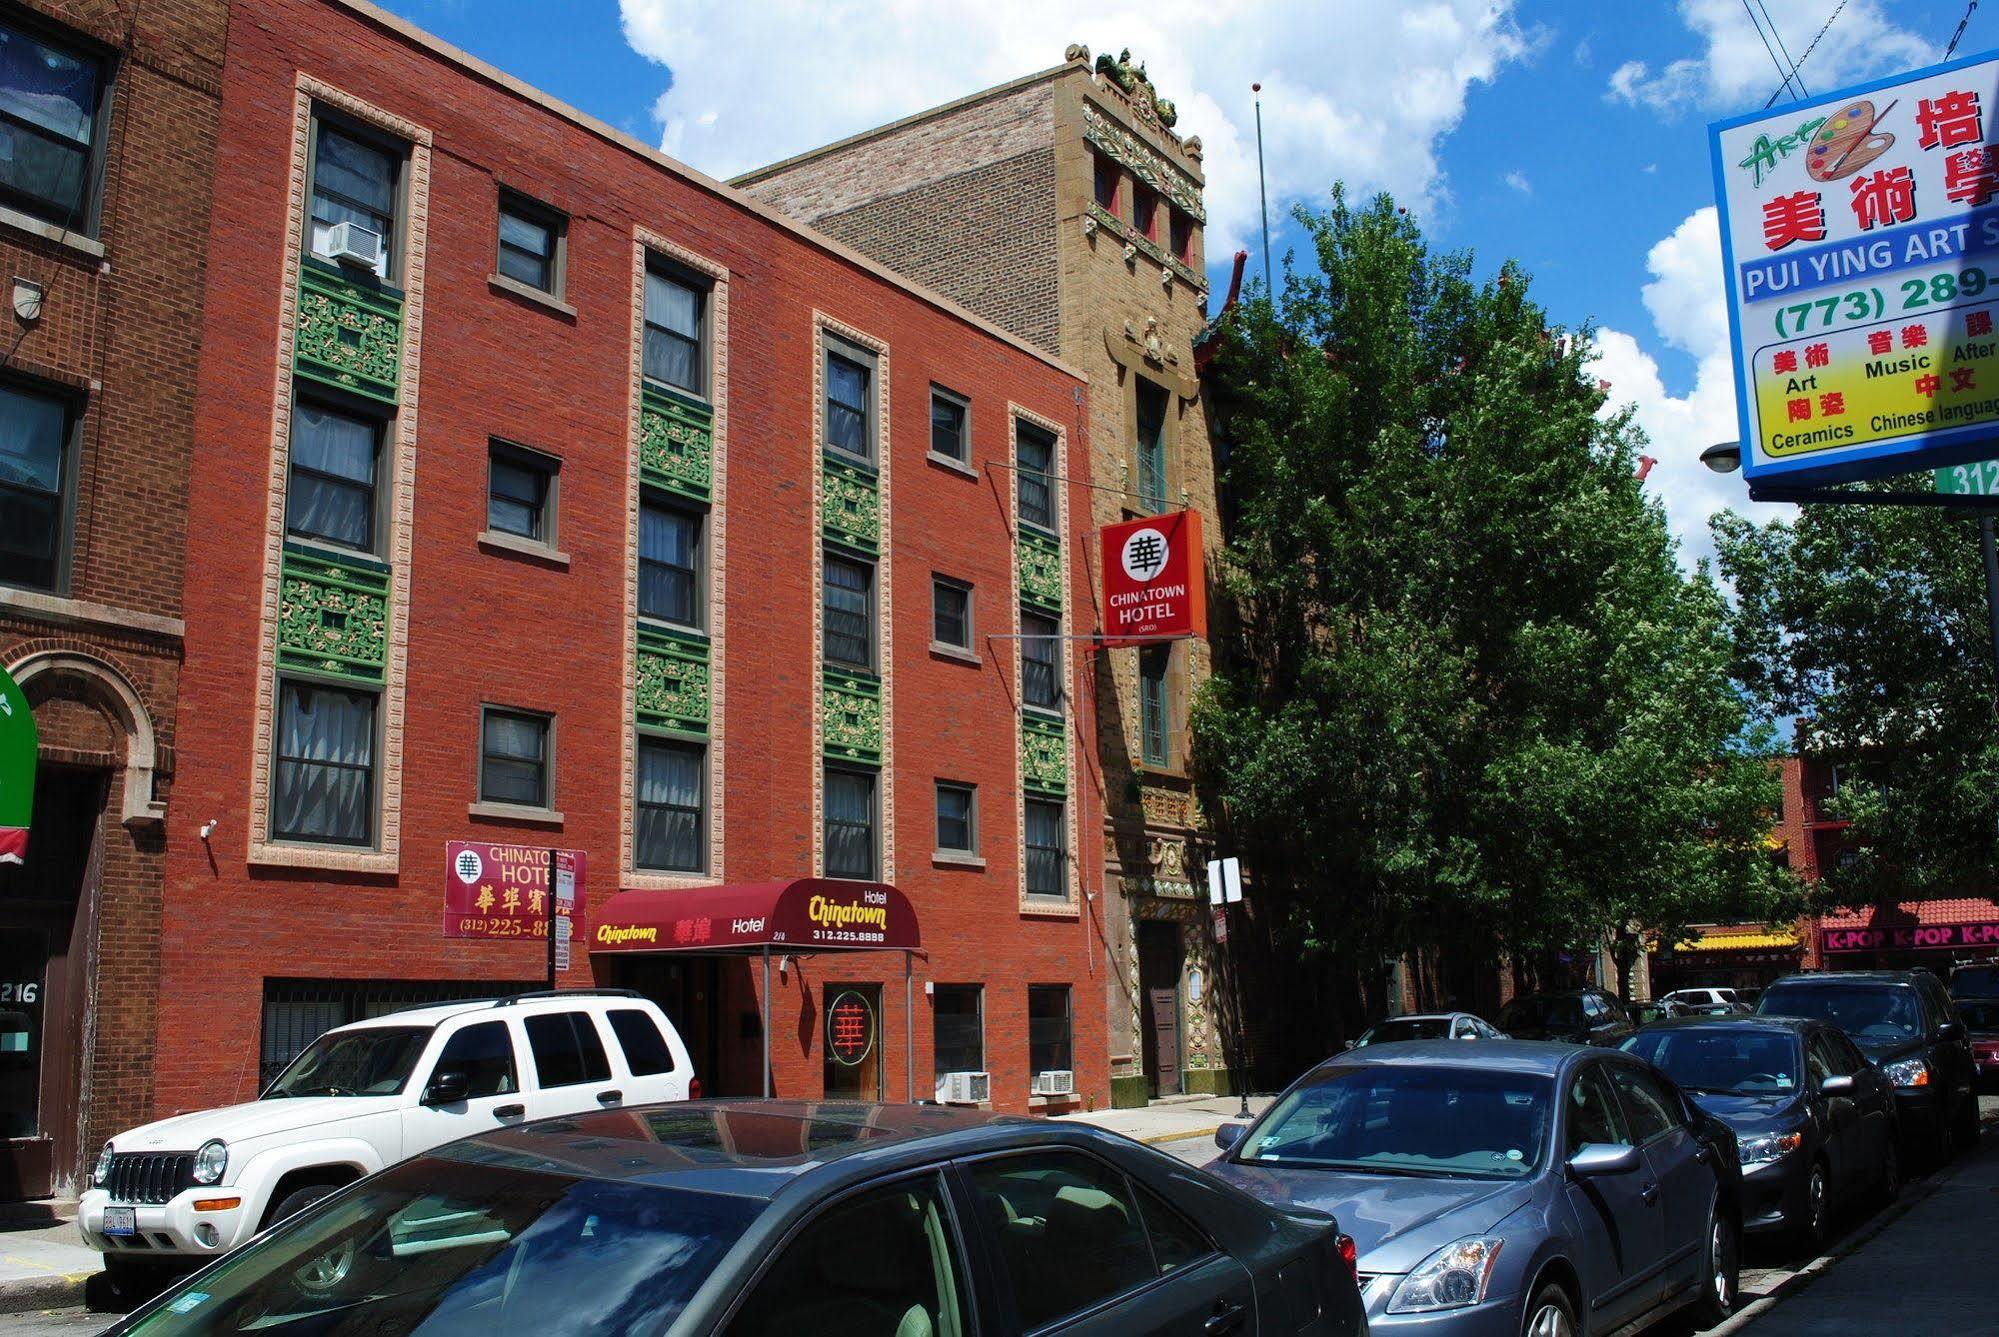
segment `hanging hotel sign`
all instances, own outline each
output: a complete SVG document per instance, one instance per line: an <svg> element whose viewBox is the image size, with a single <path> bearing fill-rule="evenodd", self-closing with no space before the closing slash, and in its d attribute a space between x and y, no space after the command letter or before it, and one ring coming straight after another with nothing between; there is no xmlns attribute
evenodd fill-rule
<svg viewBox="0 0 1999 1337"><path fill-rule="evenodd" d="M25 857L32 814L38 751L38 734L32 711L22 690L5 668L0 666L0 864L21 864Z"/></svg>
<svg viewBox="0 0 1999 1337"><path fill-rule="evenodd" d="M546 942L549 927L550 849L526 845L455 841L447 842L447 869L443 929L444 937ZM582 914L586 859L583 851L563 851L566 877L573 869L574 901L558 900L558 911L566 922Z"/></svg>
<svg viewBox="0 0 1999 1337"><path fill-rule="evenodd" d="M1999 430L1999 147L1988 143L1988 119L1999 114L1999 54L1988 53L1716 124L1709 131L1722 234L1744 471L1751 482L1808 488L1990 458Z"/></svg>
<svg viewBox="0 0 1999 1337"><path fill-rule="evenodd" d="M1111 646L1134 645L1167 638L1206 637L1205 573L1200 514L1190 510L1136 519L1104 527L1100 533L1105 605L1103 642Z"/></svg>

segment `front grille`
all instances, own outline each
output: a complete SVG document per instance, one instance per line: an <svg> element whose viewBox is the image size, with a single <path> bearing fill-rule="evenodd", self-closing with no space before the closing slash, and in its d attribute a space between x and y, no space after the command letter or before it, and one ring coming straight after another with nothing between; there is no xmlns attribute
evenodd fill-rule
<svg viewBox="0 0 1999 1337"><path fill-rule="evenodd" d="M191 1185L194 1156L190 1154L154 1154L114 1153L109 1174L103 1185L114 1202L138 1204L164 1204Z"/></svg>

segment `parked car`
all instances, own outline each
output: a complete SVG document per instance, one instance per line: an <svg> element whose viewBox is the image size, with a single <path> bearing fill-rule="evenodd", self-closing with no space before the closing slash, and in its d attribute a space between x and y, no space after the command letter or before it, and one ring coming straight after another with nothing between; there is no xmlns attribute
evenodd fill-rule
<svg viewBox="0 0 1999 1337"><path fill-rule="evenodd" d="M1473 1014L1460 1012L1429 1014L1410 1014L1387 1019L1366 1030L1347 1047L1351 1049L1376 1044L1417 1040L1442 1039L1472 1040L1506 1038L1501 1032Z"/></svg>
<svg viewBox="0 0 1999 1337"><path fill-rule="evenodd" d="M1679 1004L1663 999L1648 1001L1635 1001L1629 1005L1627 1011L1634 1025L1641 1028L1659 1021L1685 1016L1689 1012Z"/></svg>
<svg viewBox="0 0 1999 1337"><path fill-rule="evenodd" d="M1952 997L1960 1000L1972 998L1986 999L1999 998L1999 964L1969 964L1955 967L1950 975L1948 990Z"/></svg>
<svg viewBox="0 0 1999 1337"><path fill-rule="evenodd" d="M1691 1011L1710 1008L1732 1008L1741 1006L1736 990L1722 987L1703 987L1677 990L1664 995L1664 999L1684 1006Z"/></svg>
<svg viewBox="0 0 1999 1337"><path fill-rule="evenodd" d="M1971 1040L1979 1085L1984 1090L1999 1091L1999 998L1964 998L1957 1003Z"/></svg>
<svg viewBox="0 0 1999 1337"><path fill-rule="evenodd" d="M1758 1015L1806 1017L1826 1021L1842 1029L1895 1086L1903 1149L1939 1161L1976 1144L1980 1129L1970 1037L1942 983L1928 971L1878 971L1800 974L1784 977L1768 987L1758 1003Z"/></svg>
<svg viewBox="0 0 1999 1337"><path fill-rule="evenodd" d="M204 1263L354 1179L446 1142L525 1120L632 1103L683 1100L696 1093L688 1051L671 1022L655 1003L623 990L570 990L499 1000L457 1002L391 1014L327 1031L289 1064L257 1101L171 1117L118 1135L106 1143L77 1214L85 1241L104 1253L114 1287L127 1294L152 1290L160 1266Z"/></svg>
<svg viewBox="0 0 1999 1337"><path fill-rule="evenodd" d="M1745 1232L1784 1232L1816 1250L1825 1240L1834 1208L1872 1194L1885 1201L1898 1196L1902 1183L1893 1086L1837 1028L1825 1023L1783 1017L1695 1017L1646 1027L1621 1046L1664 1072L1703 1110L1727 1124L1737 1136L1743 1183L1742 1215Z"/></svg>
<svg viewBox="0 0 1999 1337"><path fill-rule="evenodd" d="M1615 1049L1507 1041L1469 1045L1440 1041L1371 1047L1335 1057L1298 1080L1256 1122L1226 1124L1215 1137L1225 1154L1208 1167L1219 1177L1273 1203L1331 1211L1354 1237L1370 1332L1447 1337L1539 1337L1609 1331L1694 1305L1706 1323L1726 1318L1737 1302L1741 1186L1733 1133L1685 1099L1657 1069Z"/></svg>
<svg viewBox="0 0 1999 1337"><path fill-rule="evenodd" d="M1084 1337L1132 1333L1361 1337L1366 1332L1347 1241L1324 1214L1282 1212L1150 1148L1088 1125L933 1107L744 1100L602 1111L489 1131L350 1185L136 1312L112 1332L177 1337L250 1331L412 1333L435 1337L651 1335L969 1337L1053 1328Z"/></svg>
<svg viewBox="0 0 1999 1337"><path fill-rule="evenodd" d="M1514 1039L1537 1039L1614 1046L1635 1029L1621 1002L1599 989L1583 988L1518 996L1505 1005L1498 1020L1498 1028Z"/></svg>

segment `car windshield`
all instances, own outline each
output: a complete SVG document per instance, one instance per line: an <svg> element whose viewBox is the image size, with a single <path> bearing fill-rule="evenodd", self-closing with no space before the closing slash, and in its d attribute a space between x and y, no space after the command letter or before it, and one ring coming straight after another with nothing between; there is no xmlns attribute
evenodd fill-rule
<svg viewBox="0 0 1999 1337"><path fill-rule="evenodd" d="M1449 1035L1450 1023L1449 1018L1399 1018L1382 1022L1366 1031L1356 1043L1356 1048L1374 1044L1443 1038Z"/></svg>
<svg viewBox="0 0 1999 1337"><path fill-rule="evenodd" d="M755 1201L486 1164L427 1159L393 1168L308 1212L165 1294L133 1323L132 1337L172 1337L253 1332L382 1337L489 1337L496 1333L531 1333L538 1337L657 1333L667 1326L758 1212Z"/></svg>
<svg viewBox="0 0 1999 1337"><path fill-rule="evenodd" d="M1694 1025L1643 1033L1624 1042L1622 1048L1654 1064L1686 1090L1698 1094L1787 1095L1798 1089L1797 1045L1792 1037Z"/></svg>
<svg viewBox="0 0 1999 1337"><path fill-rule="evenodd" d="M342 1096L385 1095L401 1093L434 1027L399 1026L330 1032L319 1037L282 1072L263 1095L265 1099L319 1095Z"/></svg>
<svg viewBox="0 0 1999 1337"><path fill-rule="evenodd" d="M1950 982L1950 990L1953 996L1961 998L1999 998L1999 966L1969 966L1958 968Z"/></svg>
<svg viewBox="0 0 1999 1337"><path fill-rule="evenodd" d="M1513 999L1502 1011L1499 1022L1500 1029L1507 1031L1535 1028L1579 1028L1582 1024L1580 1000L1573 996L1531 996Z"/></svg>
<svg viewBox="0 0 1999 1337"><path fill-rule="evenodd" d="M1958 1006L1967 1028L1971 1033L1981 1035L1999 1035L1999 1000L1979 999L1960 1002Z"/></svg>
<svg viewBox="0 0 1999 1337"><path fill-rule="evenodd" d="M1395 1175L1513 1179L1529 1176L1541 1159L1550 1106L1548 1079L1535 1075L1381 1064L1335 1069L1323 1080L1290 1092L1255 1129L1236 1158L1241 1162Z"/></svg>
<svg viewBox="0 0 1999 1337"><path fill-rule="evenodd" d="M1868 985L1798 984L1773 986L1759 999L1758 1012L1764 1015L1805 1017L1832 1022L1856 1039L1903 1039L1921 1034L1921 1016L1914 989L1896 984Z"/></svg>

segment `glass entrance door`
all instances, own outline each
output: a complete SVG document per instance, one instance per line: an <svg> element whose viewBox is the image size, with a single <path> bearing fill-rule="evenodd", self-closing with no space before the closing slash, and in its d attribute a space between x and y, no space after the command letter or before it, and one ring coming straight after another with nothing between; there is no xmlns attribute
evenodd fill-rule
<svg viewBox="0 0 1999 1337"><path fill-rule="evenodd" d="M834 983L823 986L823 1011L824 1091L828 1099L882 1100L882 1076L880 1018L881 985L877 984Z"/></svg>

